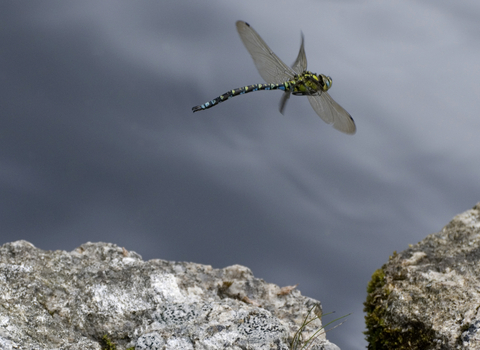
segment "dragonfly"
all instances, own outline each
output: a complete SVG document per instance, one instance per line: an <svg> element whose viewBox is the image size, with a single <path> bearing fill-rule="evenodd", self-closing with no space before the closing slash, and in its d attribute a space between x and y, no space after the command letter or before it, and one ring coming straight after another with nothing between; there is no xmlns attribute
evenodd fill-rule
<svg viewBox="0 0 480 350"><path fill-rule="evenodd" d="M307 71L307 61L305 53L303 32L299 53L291 68L285 64L268 46L260 36L246 21L236 21L236 28L244 45L250 54L259 73L266 83L250 85L231 90L210 101L192 108L193 112L205 110L233 97L255 91L270 90L280 90L284 92L280 102L279 110L283 114L287 102L291 95L306 96L314 110L324 122L331 125L336 129L347 134L354 134L356 130L355 122L349 113L331 98L327 91L332 87L332 79L328 76Z"/></svg>

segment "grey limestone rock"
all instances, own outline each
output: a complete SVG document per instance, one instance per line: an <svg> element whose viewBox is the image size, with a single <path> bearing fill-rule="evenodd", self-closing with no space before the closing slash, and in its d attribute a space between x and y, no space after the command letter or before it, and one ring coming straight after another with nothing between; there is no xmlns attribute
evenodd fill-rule
<svg viewBox="0 0 480 350"><path fill-rule="evenodd" d="M399 254L395 253L383 267L375 272L368 287L368 296L365 305L369 349L480 349L480 202L474 208L456 216L452 221L439 232L429 235L422 241Z"/></svg>
<svg viewBox="0 0 480 350"><path fill-rule="evenodd" d="M254 277L248 268L237 265L219 269L193 263L158 260L143 261L138 254L110 243L86 243L71 252L41 250L26 241L18 241L0 246L0 349L95 349L102 350L102 338L106 335L119 350L129 348L139 350L176 349L288 349L293 335L302 323L308 311L317 301L304 296L296 289L283 289ZM314 343L312 349L339 349L321 334ZM317 319L306 331L310 333L322 327Z"/></svg>

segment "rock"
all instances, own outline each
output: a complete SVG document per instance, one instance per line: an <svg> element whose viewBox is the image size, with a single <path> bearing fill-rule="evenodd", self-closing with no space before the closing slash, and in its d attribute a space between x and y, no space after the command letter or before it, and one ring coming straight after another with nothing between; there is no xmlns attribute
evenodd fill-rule
<svg viewBox="0 0 480 350"><path fill-rule="evenodd" d="M367 330L366 334L370 349L480 349L480 202L474 208L457 216L439 232L429 235L422 241L399 254L394 253L383 267L374 273L368 287L368 296L365 304Z"/></svg>
<svg viewBox="0 0 480 350"><path fill-rule="evenodd" d="M41 250L26 241L18 241L0 246L0 349L100 349L105 348L130 349L288 349L293 336L304 320L308 311L318 302L303 295L293 287L281 289L277 286L256 278L248 268L236 265L221 269L192 263L157 260L143 261L138 254L110 243L86 243L71 252ZM311 349L339 349L335 345L327 341L323 330ZM322 328L321 322L317 319L309 325L306 334Z"/></svg>

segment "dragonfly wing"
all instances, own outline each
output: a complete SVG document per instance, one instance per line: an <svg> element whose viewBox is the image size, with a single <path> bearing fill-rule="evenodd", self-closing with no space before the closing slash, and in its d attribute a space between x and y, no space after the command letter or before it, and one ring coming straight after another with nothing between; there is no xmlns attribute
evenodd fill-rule
<svg viewBox="0 0 480 350"><path fill-rule="evenodd" d="M320 92L314 95L308 95L308 99L311 105L317 114L328 124L332 124L334 128L338 130L347 134L354 134L356 131L356 127L353 119L348 112L344 109L337 103L333 100L327 92Z"/></svg>
<svg viewBox="0 0 480 350"><path fill-rule="evenodd" d="M236 24L237 29L242 41L252 57L258 71L265 81L270 84L272 83L277 84L290 80L294 78L295 72L278 58L276 55L268 46L258 34L248 23L241 21L237 21Z"/></svg>
<svg viewBox="0 0 480 350"><path fill-rule="evenodd" d="M306 71L307 65L307 61L304 46L304 37L302 32L301 39L301 46L297 57L296 60L292 66L292 69L299 75Z"/></svg>
<svg viewBox="0 0 480 350"><path fill-rule="evenodd" d="M302 32L301 39L301 46L297 57L292 67L296 74L300 75L301 74L305 71L307 66L307 62L304 47L304 37ZM283 115L286 104L291 95L291 92L285 92L282 96L281 100L280 101L280 106L279 110Z"/></svg>
<svg viewBox="0 0 480 350"><path fill-rule="evenodd" d="M281 114L285 113L284 112L285 107L287 102L291 95L291 92L287 92L287 90L282 96L281 100L280 101L280 105L279 109Z"/></svg>

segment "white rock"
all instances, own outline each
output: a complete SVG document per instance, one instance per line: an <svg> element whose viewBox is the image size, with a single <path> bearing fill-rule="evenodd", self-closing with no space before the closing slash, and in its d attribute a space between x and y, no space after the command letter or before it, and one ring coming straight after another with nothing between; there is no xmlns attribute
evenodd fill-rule
<svg viewBox="0 0 480 350"><path fill-rule="evenodd" d="M119 350L134 346L136 350L177 349L194 350L209 349L289 349L293 334L298 330L308 311L318 301L302 296L296 288L282 294L279 287L254 277L248 268L236 265L222 269L186 262L171 262L160 260L143 261L138 254L109 243L86 243L72 252L58 251L44 251L23 240L0 246L0 349L65 349L100 350L103 336L107 335ZM312 349L338 349L321 334L314 342ZM315 320L306 331L311 332L322 327L320 320Z"/></svg>

